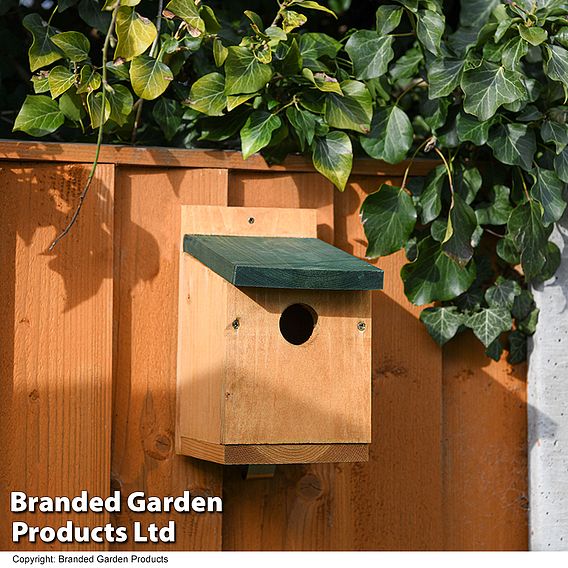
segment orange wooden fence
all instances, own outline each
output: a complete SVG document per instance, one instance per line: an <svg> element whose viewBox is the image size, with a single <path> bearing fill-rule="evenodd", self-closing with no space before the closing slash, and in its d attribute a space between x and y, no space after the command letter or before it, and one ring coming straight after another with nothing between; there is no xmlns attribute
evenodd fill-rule
<svg viewBox="0 0 568 568"><path fill-rule="evenodd" d="M74 210L94 153L93 146L8 142L0 142L1 289L0 478L0 549L31 548L11 543L11 520L54 525L69 518L81 525L129 525L133 520L161 523L176 519L177 541L166 550L243 550L352 549L356 550L527 549L527 501L525 368L489 361L473 337L466 334L442 350L433 342L418 319L419 310L406 301L399 275L405 257L399 253L378 262L385 272L385 290L373 296L373 438L369 463L278 466L272 479L243 480L240 467L225 467L175 455L174 441L179 216L180 204L317 208L320 238L363 258L366 243L358 213L363 198L385 181L399 183L405 165L390 166L374 161L360 161L345 192L340 194L301 157L290 158L284 165L269 168L259 156L245 161L235 152L106 147L79 222L52 253L46 249ZM100 496L120 488L124 495L139 489L149 495L177 495L187 488L195 495L224 495L223 514L104 515L86 514L56 517L8 513L9 491L22 489L32 495L76 495L83 489ZM430 165L422 161L413 166L412 175L425 174ZM109 548L143 548L131 542Z"/></svg>

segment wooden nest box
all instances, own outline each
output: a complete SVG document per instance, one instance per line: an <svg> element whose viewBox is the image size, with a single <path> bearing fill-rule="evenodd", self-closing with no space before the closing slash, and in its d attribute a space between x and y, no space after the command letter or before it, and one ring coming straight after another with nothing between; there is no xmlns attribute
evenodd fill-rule
<svg viewBox="0 0 568 568"><path fill-rule="evenodd" d="M257 464L367 461L371 432L371 289L382 289L383 271L316 238L316 210L202 206L182 207L178 353L176 446L178 453L224 464Z"/></svg>

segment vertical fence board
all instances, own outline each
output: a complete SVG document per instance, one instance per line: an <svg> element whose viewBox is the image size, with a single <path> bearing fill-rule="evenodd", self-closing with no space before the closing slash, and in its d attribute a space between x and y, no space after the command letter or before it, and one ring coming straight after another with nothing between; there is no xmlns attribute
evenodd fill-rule
<svg viewBox="0 0 568 568"><path fill-rule="evenodd" d="M328 516L329 485L323 488L321 479L314 477L310 470L318 466L288 465L277 466L274 478L266 480L242 480L240 467L225 467L224 488L225 504L223 538L223 549L230 550L330 549L334 531L329 522ZM230 177L229 204L233 206L286 207L313 208L318 210L318 237L329 242L333 242L333 208L334 190L332 185L319 174L307 173L284 173L274 174L254 172L233 172ZM330 480L327 470L329 466L324 466L325 476L323 483ZM298 490L302 493L298 502ZM313 488L312 481L318 486Z"/></svg>
<svg viewBox="0 0 568 568"><path fill-rule="evenodd" d="M376 263L385 271L385 290L374 293L373 312L373 441L370 451L370 462L347 467L349 471L336 476L336 482L349 486L349 511L341 512L352 519L350 545L355 549L380 550L429 550L441 548L443 527L441 512L442 482L441 436L442 386L442 361L441 352L418 319L420 309L412 306L405 296L399 270L406 261L404 254L400 253L380 259ZM354 176L345 193L336 195L335 220L335 244L356 256L365 257L366 242L359 216L361 203L369 192L375 191L382 183L400 184L401 180Z"/></svg>
<svg viewBox="0 0 568 568"><path fill-rule="evenodd" d="M47 248L55 236L64 226L77 204L89 170L89 165L17 164L4 163L0 171L0 212L3 235L0 241L0 257L3 261L0 343L1 354L0 407L0 433L2 452L0 463L0 499L7 512L10 491L24 491L33 496L79 495L84 488L92 495L107 495L109 490L112 375L112 270L114 166L99 165L79 220L67 237L50 253ZM70 520L81 526L105 525L108 515L91 513L52 515L32 513L10 515L0 515L0 549L67 549L69 544L13 544L11 538L13 521L22 521L34 526L59 526ZM86 544L85 548L94 549L102 545Z"/></svg>
<svg viewBox="0 0 568 568"><path fill-rule="evenodd" d="M176 455L174 443L176 379L179 236L180 204L208 204L227 205L227 171L200 169L180 170L124 167L117 170L117 185L115 267L115 378L112 469L113 485L127 495L134 491L145 491L147 495L178 495L187 489L194 495L222 495L222 468L214 464ZM154 522L161 527L171 520L176 521L176 544L168 545L168 550L186 550L219 549L221 545L221 514L148 514L132 513L124 509L112 519L115 525L131 526L134 521L141 521L144 526ZM129 541L122 549L163 549L164 545L140 544Z"/></svg>
<svg viewBox="0 0 568 568"><path fill-rule="evenodd" d="M526 550L528 545L527 508L527 446L526 365L510 366L505 361L495 362L487 358L480 342L469 333L458 337L444 348L444 521L446 528L445 548L451 550Z"/></svg>

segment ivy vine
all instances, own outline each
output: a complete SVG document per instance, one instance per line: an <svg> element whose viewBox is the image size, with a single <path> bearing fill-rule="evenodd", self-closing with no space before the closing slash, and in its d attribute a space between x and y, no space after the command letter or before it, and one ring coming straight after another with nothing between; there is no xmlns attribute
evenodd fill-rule
<svg viewBox="0 0 568 568"><path fill-rule="evenodd" d="M60 0L47 23L37 14L28 14L23 23L32 36L29 58L34 93L27 96L13 127L36 137L70 129L101 142L103 135L115 142L155 142L160 134L171 145L186 146L241 147L244 159L259 151L271 163L293 152L309 154L315 167L342 192L350 175L354 153L395 164L408 159L409 166L400 187L383 185L366 198L361 210L370 259L404 250L408 261L401 270L406 295L413 304L426 306L420 317L435 340L441 345L470 328L496 361L507 348L509 362L518 363L526 357L526 337L535 331L538 315L529 286L552 277L560 262L560 250L548 239L566 209L565 188L568 181L568 4L566 0L462 1L459 27L446 24L442 0L393 0L379 3L371 29L348 30L340 39L305 30L309 16L336 17L330 8L311 0L280 0L270 20L247 10L240 22L229 21L205 2L190 0L153 1L129 0ZM95 53L87 36L78 31L57 29L58 13L72 9L105 39L102 54ZM428 155L437 160L425 179L410 176L414 159Z"/></svg>

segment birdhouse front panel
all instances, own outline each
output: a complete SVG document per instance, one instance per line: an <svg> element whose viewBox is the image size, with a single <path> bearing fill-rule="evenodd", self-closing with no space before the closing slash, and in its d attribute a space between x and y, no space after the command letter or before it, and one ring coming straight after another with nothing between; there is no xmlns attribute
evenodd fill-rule
<svg viewBox="0 0 568 568"><path fill-rule="evenodd" d="M229 301L230 318L238 319L239 327L230 329L226 336L223 427L222 442L228 444L246 444L370 442L370 401L371 347L370 293L366 291L347 292L341 291L294 290L262 288L237 288Z"/></svg>

